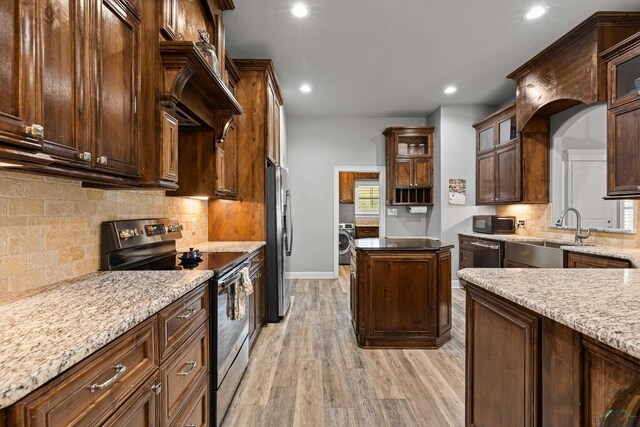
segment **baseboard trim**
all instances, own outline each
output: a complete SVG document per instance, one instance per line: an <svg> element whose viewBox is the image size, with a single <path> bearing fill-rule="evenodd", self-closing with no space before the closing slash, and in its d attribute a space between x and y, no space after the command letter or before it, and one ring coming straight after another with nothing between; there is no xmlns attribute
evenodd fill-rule
<svg viewBox="0 0 640 427"><path fill-rule="evenodd" d="M459 280L452 280L452 288L462 288L462 287Z"/></svg>
<svg viewBox="0 0 640 427"><path fill-rule="evenodd" d="M294 279L334 279L336 278L333 272L289 272L285 274L285 278Z"/></svg>

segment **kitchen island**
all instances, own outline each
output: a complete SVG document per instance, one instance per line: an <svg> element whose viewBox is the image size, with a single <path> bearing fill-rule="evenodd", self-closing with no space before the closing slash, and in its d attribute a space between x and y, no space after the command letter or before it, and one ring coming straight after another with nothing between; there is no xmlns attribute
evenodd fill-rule
<svg viewBox="0 0 640 427"><path fill-rule="evenodd" d="M638 425L631 423L639 413L640 385L640 272L629 269L463 269L458 274L467 292L467 344L466 348L467 380L466 425L494 425L527 426L542 425L573 426Z"/></svg>
<svg viewBox="0 0 640 427"><path fill-rule="evenodd" d="M450 339L451 317L451 245L434 239L379 239L356 239L351 255L350 293L352 322L359 346L366 348L438 348Z"/></svg>

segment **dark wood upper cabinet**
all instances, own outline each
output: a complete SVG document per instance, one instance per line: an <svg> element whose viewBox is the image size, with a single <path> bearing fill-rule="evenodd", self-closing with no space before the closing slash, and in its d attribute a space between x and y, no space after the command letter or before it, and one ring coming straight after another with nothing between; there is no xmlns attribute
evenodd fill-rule
<svg viewBox="0 0 640 427"><path fill-rule="evenodd" d="M607 63L608 77L608 134L607 138L608 154L608 187L607 196L613 198L640 198L640 32L615 46L602 54Z"/></svg>
<svg viewBox="0 0 640 427"><path fill-rule="evenodd" d="M433 161L433 127L389 127L383 133L386 138L387 188L387 205L433 205L433 184L434 180Z"/></svg>
<svg viewBox="0 0 640 427"><path fill-rule="evenodd" d="M137 105L140 92L140 20L117 0L102 0L98 15L97 35L98 39L97 94L97 115L94 164L94 168L108 172L135 177L139 177L138 158L139 153L138 140L138 120Z"/></svg>
<svg viewBox="0 0 640 427"><path fill-rule="evenodd" d="M474 125L477 133L476 150L477 154L476 167L476 204L533 203L548 203L549 171L549 154L546 122L539 123L535 132L520 133L516 129L516 104L511 104Z"/></svg>
<svg viewBox="0 0 640 427"><path fill-rule="evenodd" d="M267 76L268 83L267 96L267 116L270 118L268 123L267 132L267 157L276 165L280 163L280 107L282 104L281 98L278 87L273 77Z"/></svg>
<svg viewBox="0 0 640 427"><path fill-rule="evenodd" d="M352 204L356 201L354 199L355 183L355 172L339 172L339 204Z"/></svg>

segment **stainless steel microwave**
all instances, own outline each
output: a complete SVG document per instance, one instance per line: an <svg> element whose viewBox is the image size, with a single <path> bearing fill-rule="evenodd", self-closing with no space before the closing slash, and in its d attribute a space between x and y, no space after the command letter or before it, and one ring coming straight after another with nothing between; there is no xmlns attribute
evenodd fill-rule
<svg viewBox="0 0 640 427"><path fill-rule="evenodd" d="M516 217L512 216L481 215L475 215L473 218L473 231L478 233L491 234L514 234L516 229Z"/></svg>

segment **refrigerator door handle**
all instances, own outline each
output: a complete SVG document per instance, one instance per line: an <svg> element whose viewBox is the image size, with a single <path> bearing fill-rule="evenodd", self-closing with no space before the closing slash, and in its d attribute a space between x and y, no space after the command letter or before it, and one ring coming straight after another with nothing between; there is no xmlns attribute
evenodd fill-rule
<svg viewBox="0 0 640 427"><path fill-rule="evenodd" d="M291 197L290 190L286 190L286 195L284 209L285 233L284 237L285 241L286 256L291 256L292 252L293 242L293 227L291 211Z"/></svg>

